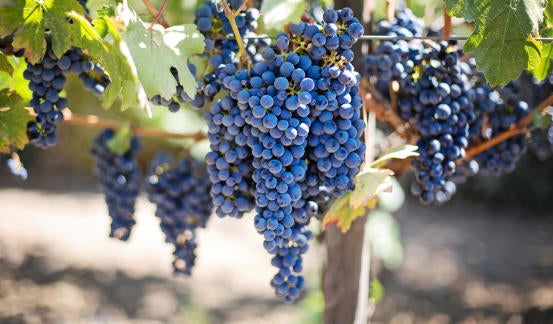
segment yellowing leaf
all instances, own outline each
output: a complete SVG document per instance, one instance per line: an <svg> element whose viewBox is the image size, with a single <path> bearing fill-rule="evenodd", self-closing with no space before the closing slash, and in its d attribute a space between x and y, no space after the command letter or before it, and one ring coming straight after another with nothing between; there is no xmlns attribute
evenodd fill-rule
<svg viewBox="0 0 553 324"><path fill-rule="evenodd" d="M323 228L331 224L336 224L340 228L343 233L347 232L350 228L352 222L356 219L365 215L365 206L361 206L354 209L350 208L349 203L351 193L349 192L343 196L337 199L332 205L329 210L324 217L322 222Z"/></svg>
<svg viewBox="0 0 553 324"><path fill-rule="evenodd" d="M367 168L355 176L355 188L350 195L349 208L355 209L361 206L366 206L369 202L377 197L378 193L391 189L391 182L390 177L395 173L388 169L381 169Z"/></svg>
<svg viewBox="0 0 553 324"><path fill-rule="evenodd" d="M417 151L419 146L407 144L398 147L394 147L390 150L386 152L380 157L369 165L372 167L376 167L382 164L387 160L392 159L405 159L411 157L418 156L419 154Z"/></svg>

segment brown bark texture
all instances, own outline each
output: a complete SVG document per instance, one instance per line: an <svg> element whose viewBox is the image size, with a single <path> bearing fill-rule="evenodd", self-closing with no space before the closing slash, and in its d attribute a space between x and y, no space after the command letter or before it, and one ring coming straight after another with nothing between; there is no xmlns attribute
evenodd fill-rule
<svg viewBox="0 0 553 324"><path fill-rule="evenodd" d="M324 270L322 287L325 299L324 320L324 324L346 324L353 323L356 309L361 262L361 255L365 222L366 222L366 216L354 221L349 231L345 234L333 225L328 227L325 231L325 239L327 255L326 265ZM355 16L361 20L363 11L364 0L336 0L334 8L339 9L345 7L350 7L354 12ZM362 71L362 58L361 45L360 42L355 45L354 50L355 57L354 64L358 71Z"/></svg>
<svg viewBox="0 0 553 324"><path fill-rule="evenodd" d="M323 290L325 302L324 319L324 324L346 324L353 323L356 309L361 262L360 256L362 251L363 235L366 218L366 215L354 221L349 231L344 234L334 225L329 226L325 231L325 236L327 255L327 261L323 276Z"/></svg>

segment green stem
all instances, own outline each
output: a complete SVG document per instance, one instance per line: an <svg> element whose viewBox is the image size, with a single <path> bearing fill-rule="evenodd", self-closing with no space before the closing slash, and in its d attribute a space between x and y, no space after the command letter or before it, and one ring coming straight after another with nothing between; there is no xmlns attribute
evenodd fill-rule
<svg viewBox="0 0 553 324"><path fill-rule="evenodd" d="M246 52L244 44L235 21L235 19L242 9L246 7L247 0L244 0L241 5L236 11L232 11L227 1L228 0L221 0L221 4L222 4L225 15L229 21L234 34L234 37L237 43L239 48L238 55L240 58L241 63L246 63L249 67L250 63L250 59Z"/></svg>

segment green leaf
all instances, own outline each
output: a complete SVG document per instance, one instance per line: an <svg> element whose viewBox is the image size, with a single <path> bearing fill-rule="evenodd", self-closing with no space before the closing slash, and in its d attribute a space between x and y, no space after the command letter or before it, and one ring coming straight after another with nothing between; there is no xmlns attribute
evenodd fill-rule
<svg viewBox="0 0 553 324"><path fill-rule="evenodd" d="M373 278L370 284L369 297L374 302L372 303L377 304L381 301L384 296L385 290L383 285L377 278Z"/></svg>
<svg viewBox="0 0 553 324"><path fill-rule="evenodd" d="M539 63L534 66L530 71L538 80L542 80L548 76L552 68L553 54L553 42L543 42L542 46L541 57ZM541 37L553 37L553 29L547 29L541 33Z"/></svg>
<svg viewBox="0 0 553 324"><path fill-rule="evenodd" d="M361 206L355 209L350 208L349 199L350 201L351 192L348 192L334 202L327 213L325 215L322 222L323 228L331 224L336 224L338 228L340 228L343 233L347 232L351 228L351 223L356 219L365 215L365 206Z"/></svg>
<svg viewBox="0 0 553 324"><path fill-rule="evenodd" d="M395 173L388 169L384 169L366 168L356 175L354 180L355 182L355 189L351 192L349 204L350 208L354 209L367 206L380 192L390 190L391 186L390 177Z"/></svg>
<svg viewBox="0 0 553 324"><path fill-rule="evenodd" d="M120 155L125 154L130 148L131 141L133 134L130 129L131 128L127 126L117 129L113 137L108 141L107 145L110 150Z"/></svg>
<svg viewBox="0 0 553 324"><path fill-rule="evenodd" d="M13 56L6 57L8 63L13 70L12 74L5 73L6 77L0 84L0 89L6 88L15 93L22 98L24 102L28 102L32 97L32 92L28 89L29 81L23 78L23 71L26 69L27 65L24 59L20 58L17 58Z"/></svg>
<svg viewBox="0 0 553 324"><path fill-rule="evenodd" d="M50 31L52 36L52 48L54 52L58 57L62 55L71 48L71 37L67 37L73 34L73 30L71 20L68 16L69 12L74 12L80 15L84 15L84 9L77 1L49 0L38 1L32 0L19 0L16 6L4 7L0 8L0 37L5 37L15 31L14 38L12 44L15 49L25 48L24 56L31 62L36 63L42 59L46 49L45 31Z"/></svg>
<svg viewBox="0 0 553 324"><path fill-rule="evenodd" d="M299 22L305 9L305 5L306 1L300 0L264 0L261 7L260 11L262 14L263 24L266 30L275 30L282 31L287 24L291 22Z"/></svg>
<svg viewBox="0 0 553 324"><path fill-rule="evenodd" d="M479 11L478 6L475 1L467 0L444 0L445 4L448 14L452 16L463 17L469 22L476 21L480 17L479 15L480 9ZM481 4L487 1L480 1Z"/></svg>
<svg viewBox="0 0 553 324"><path fill-rule="evenodd" d="M503 84L518 77L523 70L533 66L540 61L541 51L541 46L536 46L536 42L531 37L531 33L537 32L539 24L544 17L540 0L489 0L485 1L475 0L464 0L461 5L467 9L456 9L451 12L458 12L470 18L476 19L476 29L470 37L464 47L465 51L474 53L478 69L483 72L488 82L493 85ZM456 8L453 1L448 1L450 8Z"/></svg>
<svg viewBox="0 0 553 324"><path fill-rule="evenodd" d="M96 11L99 17L100 16L114 17L116 14L114 7L105 5Z"/></svg>
<svg viewBox="0 0 553 324"><path fill-rule="evenodd" d="M386 268L392 270L400 266L403 259L403 250L400 239L399 224L390 213L378 210L374 210L370 213L367 226L368 232L374 253L383 263Z"/></svg>
<svg viewBox="0 0 553 324"><path fill-rule="evenodd" d="M549 0L546 1L546 6L544 11L546 20L546 28L552 28L553 26L553 1Z"/></svg>
<svg viewBox="0 0 553 324"><path fill-rule="evenodd" d="M107 36L108 35L110 31L109 26L106 19L100 18L99 18L92 21L92 25L94 26L94 29L99 36L103 38Z"/></svg>
<svg viewBox="0 0 553 324"><path fill-rule="evenodd" d="M540 129L544 131L546 131L551 127L552 123L552 117L551 112L543 112L539 109L535 109L532 113L533 113L533 117L532 122L533 122L533 126Z"/></svg>
<svg viewBox="0 0 553 324"><path fill-rule="evenodd" d="M419 154L417 151L419 146L407 144L395 147L394 147L387 151L380 157L369 165L372 167L376 167L380 165L384 162L390 159L405 159L411 157L418 156Z"/></svg>
<svg viewBox="0 0 553 324"><path fill-rule="evenodd" d="M71 12L68 16L72 19L75 30L72 39L73 45L83 49L95 62L99 62L106 70L109 74L111 82L102 96L102 103L105 108L112 106L117 98L121 96L122 110L133 107L141 107L149 112L149 105L143 89L138 82L138 79L125 54L125 45L122 41L121 35L117 31L110 20L105 18L99 18L104 20L110 35L110 41L103 40L96 32L87 20L82 16Z"/></svg>
<svg viewBox="0 0 553 324"><path fill-rule="evenodd" d="M13 74L14 70L13 66L12 66L8 60L8 57L4 55L4 54L0 52L0 71L4 71L5 72L9 75L11 76Z"/></svg>
<svg viewBox="0 0 553 324"><path fill-rule="evenodd" d="M0 7L0 38L14 33L12 45L15 49L24 48L24 55L32 64L40 61L46 50L45 32L49 31L53 52L59 57L73 46L80 48L96 62L100 63L106 70L109 75L111 82L102 96L104 106L109 108L122 93L122 109L135 106L147 107L147 98L143 95L137 79L127 59L123 54L119 36L115 28L107 28L111 36L109 41L102 39L92 26L84 17L84 11L82 7L77 1L57 0L18 0L16 4L10 6ZM112 24L106 20L106 24Z"/></svg>
<svg viewBox="0 0 553 324"><path fill-rule="evenodd" d="M525 49L527 56L528 54L528 59L527 70L531 70L535 68L541 64L542 58L543 43L536 41L533 37L529 36L525 45Z"/></svg>
<svg viewBox="0 0 553 324"><path fill-rule="evenodd" d="M128 18L127 31L125 35L125 40L128 45L132 58L137 68L139 78L149 98L159 93L163 98L171 98L175 93L175 89L178 83L171 75L171 66L177 69L180 83L187 95L193 98L196 93L196 82L188 67L188 59L191 55L202 53L204 48L204 37L198 31L196 25L192 24L173 26L164 30L161 26L156 25L150 30L133 12Z"/></svg>
<svg viewBox="0 0 553 324"><path fill-rule="evenodd" d="M7 89L2 89L0 92L0 153L10 153L12 149L21 150L29 142L26 134L27 124L33 117L28 110L25 109L25 104L23 99L15 93L11 92Z"/></svg>

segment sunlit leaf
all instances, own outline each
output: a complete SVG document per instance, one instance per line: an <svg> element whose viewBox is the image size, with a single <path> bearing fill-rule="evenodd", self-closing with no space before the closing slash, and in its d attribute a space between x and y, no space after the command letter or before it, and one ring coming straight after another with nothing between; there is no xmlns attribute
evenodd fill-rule
<svg viewBox="0 0 553 324"><path fill-rule="evenodd" d="M534 40L530 35L537 32L539 24L543 18L543 9L541 0L464 0L460 1L445 1L450 12L475 21L476 25L475 30L466 43L464 48L465 52L473 52L476 58L478 70L483 72L488 82L493 85L504 84L518 77L523 70L539 65L542 57L541 50L541 43Z"/></svg>
<svg viewBox="0 0 553 324"><path fill-rule="evenodd" d="M354 180L355 182L355 188L350 195L349 207L353 209L363 206L367 206L371 200L373 200L380 192L390 190L391 186L390 178L393 174L393 171L386 169L367 168L356 175Z"/></svg>
<svg viewBox="0 0 553 324"><path fill-rule="evenodd" d="M96 32L91 24L84 16L84 9L77 1L57 0L19 0L13 4L0 7L0 38L13 34L12 46L17 50L23 48L25 57L32 63L36 63L41 60L45 53L47 45L46 36L50 39L53 52L56 56L60 57L68 51L72 46L80 48L96 62L100 63L106 70L109 75L111 82L102 96L103 105L109 108L122 93L122 108L133 107L146 107L147 103L140 95L140 87L129 63L122 52L117 31L106 26L101 31L112 31L109 41L104 39Z"/></svg>
<svg viewBox="0 0 553 324"><path fill-rule="evenodd" d="M331 224L336 224L337 227L341 229L342 232L347 232L350 228L352 222L356 219L365 215L365 206L361 206L355 209L350 208L349 203L351 193L348 192L343 196L337 199L332 205L329 210L324 217L322 222L323 228Z"/></svg>
<svg viewBox="0 0 553 324"><path fill-rule="evenodd" d="M133 60L137 68L139 78L149 98L157 94L165 98L171 98L174 94L178 83L172 76L170 71L173 66L178 72L178 78L187 95L193 98L196 93L196 82L188 67L188 59L191 55L202 53L204 48L204 37L197 29L196 25L192 24L175 26L165 29L158 25L151 29L134 14L130 13L128 17L127 31L124 37L128 46Z"/></svg>
<svg viewBox="0 0 553 324"><path fill-rule="evenodd" d="M418 156L419 154L417 151L419 146L407 144L403 145L391 148L391 149L383 154L376 160L369 165L372 167L376 167L380 165L384 162L390 159L405 159L411 157Z"/></svg>
<svg viewBox="0 0 553 324"><path fill-rule="evenodd" d="M0 153L10 153L14 149L22 150L28 142L28 139L26 134L27 124L33 118L29 111L25 109L25 105L23 99L15 93L11 92L7 89L2 89L0 92Z"/></svg>

